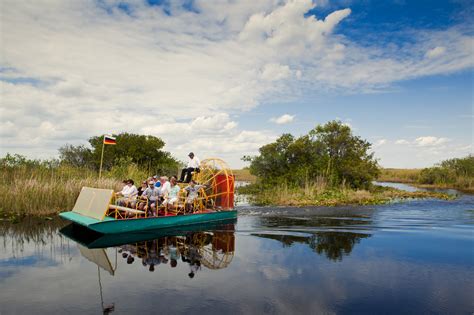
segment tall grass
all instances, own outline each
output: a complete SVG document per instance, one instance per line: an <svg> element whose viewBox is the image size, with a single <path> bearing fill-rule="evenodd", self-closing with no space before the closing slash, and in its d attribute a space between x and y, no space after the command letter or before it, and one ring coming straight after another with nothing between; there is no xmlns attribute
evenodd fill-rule
<svg viewBox="0 0 474 315"><path fill-rule="evenodd" d="M120 189L120 181L113 178L103 178L99 180L96 173L85 169L81 169L64 166L49 169L44 167L2 167L0 177L0 201L1 199L0 210L3 214L14 214L19 216L32 215L48 215L72 209L73 206L82 187L85 186L101 188Z"/></svg>
<svg viewBox="0 0 474 315"><path fill-rule="evenodd" d="M256 180L256 176L252 175L247 167L243 169L236 169L232 170L233 174L235 175L235 179L236 181L240 181L254 183Z"/></svg>
<svg viewBox="0 0 474 315"><path fill-rule="evenodd" d="M382 169L378 180L381 181L394 182L411 183L423 186L427 186L441 188L454 188L468 192L474 192L474 156L471 155L464 158L456 158L443 161L432 167L421 169Z"/></svg>
<svg viewBox="0 0 474 315"><path fill-rule="evenodd" d="M264 185L260 183L250 185L239 188L239 193L244 194L248 194L252 203L259 205L305 206L309 205L324 206L330 206L354 204L358 205L381 204L389 202L395 199L420 198L433 198L450 199L448 195L432 192L408 192L386 187L375 186L368 190L361 189L355 190L343 185L336 187L330 187L325 179L322 177L312 181L306 181L302 187L296 186L291 186L286 183L282 183L277 185Z"/></svg>
<svg viewBox="0 0 474 315"><path fill-rule="evenodd" d="M122 189L121 182L125 179L133 179L137 184L141 181L154 174L149 174L135 164L125 159L121 159L109 171L104 171L99 181L97 172L88 168L84 168L69 166L53 160L49 161L29 160L19 155L8 155L0 160L0 217L10 216L14 220L18 217L29 215L40 216L50 215L69 210L73 207L81 188L85 186L118 190Z"/></svg>
<svg viewBox="0 0 474 315"><path fill-rule="evenodd" d="M377 180L379 181L388 182L410 183L414 183L418 181L419 175L422 169L404 169L386 168L381 170L380 174Z"/></svg>

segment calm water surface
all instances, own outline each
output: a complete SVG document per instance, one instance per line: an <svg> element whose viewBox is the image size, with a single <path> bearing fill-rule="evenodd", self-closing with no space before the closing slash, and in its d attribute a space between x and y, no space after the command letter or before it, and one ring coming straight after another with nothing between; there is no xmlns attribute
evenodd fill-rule
<svg viewBox="0 0 474 315"><path fill-rule="evenodd" d="M240 204L238 222L219 225L193 227L189 229L142 235L130 234L127 239L103 238L80 231L71 231L62 220L24 222L20 224L0 223L0 314L36 314L77 313L98 314L109 311L118 314L145 312L237 314L284 313L474 313L474 195L462 195L454 201L416 200L380 206L323 208L260 208Z"/></svg>

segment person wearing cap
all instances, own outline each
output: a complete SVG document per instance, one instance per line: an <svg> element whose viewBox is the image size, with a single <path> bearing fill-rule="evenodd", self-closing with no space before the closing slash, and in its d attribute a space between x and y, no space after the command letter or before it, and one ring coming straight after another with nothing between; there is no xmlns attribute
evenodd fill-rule
<svg viewBox="0 0 474 315"><path fill-rule="evenodd" d="M156 188L160 188L161 185L160 178L156 175L153 176L153 181L155 182L155 186Z"/></svg>
<svg viewBox="0 0 474 315"><path fill-rule="evenodd" d="M191 181L192 177L192 172L199 172L200 160L195 156L193 152L190 152L188 155L190 159L188 162L187 167L182 169L180 180L179 182L183 182L188 183Z"/></svg>
<svg viewBox="0 0 474 315"><path fill-rule="evenodd" d="M155 183L153 181L149 181L148 185L150 186L143 192L143 193L141 197L142 200L148 200L148 206L146 202L141 202L139 206L139 210L144 210L148 212L149 212L149 214L153 216L157 216L157 212L156 209L159 205L159 189L155 187Z"/></svg>

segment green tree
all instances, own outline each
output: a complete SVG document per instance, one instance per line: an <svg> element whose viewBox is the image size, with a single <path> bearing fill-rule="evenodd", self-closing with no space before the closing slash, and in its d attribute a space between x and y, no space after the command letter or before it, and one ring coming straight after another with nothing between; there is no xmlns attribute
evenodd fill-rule
<svg viewBox="0 0 474 315"><path fill-rule="evenodd" d="M140 169L150 173L174 174L178 168L179 162L173 158L169 152L162 150L165 144L163 140L157 137L146 135L142 135L127 133L121 133L116 136L116 145L105 145L104 151L103 170L111 170L113 166L119 165L124 159L136 165ZM103 136L95 136L88 139L91 147L66 145L59 149L60 157L61 162L74 166L81 167L88 167L97 170L99 169L103 143Z"/></svg>
<svg viewBox="0 0 474 315"><path fill-rule="evenodd" d="M306 135L296 138L290 134L284 134L274 142L261 147L257 156L245 156L243 160L250 162L250 172L255 175L262 181L272 183L284 180L288 183L299 185L312 180L319 176L325 177L332 185L346 184L355 188L368 187L378 174L378 166L373 154L369 152L371 144L357 136L353 135L351 129L339 121L332 121L322 125L317 126Z"/></svg>
<svg viewBox="0 0 474 315"><path fill-rule="evenodd" d="M338 121L331 121L323 125L319 125L309 133L310 137L321 144L320 146L323 150L321 157L327 164L325 175L337 184L342 183L346 183L355 188L366 187L370 186L371 182L376 179L379 173L378 165L373 153L369 152L371 145L368 141L364 140L358 136L353 135L350 127Z"/></svg>
<svg viewBox="0 0 474 315"><path fill-rule="evenodd" d="M92 167L92 149L87 148L83 145L74 146L72 145L66 144L59 149L59 158L61 162L75 167Z"/></svg>

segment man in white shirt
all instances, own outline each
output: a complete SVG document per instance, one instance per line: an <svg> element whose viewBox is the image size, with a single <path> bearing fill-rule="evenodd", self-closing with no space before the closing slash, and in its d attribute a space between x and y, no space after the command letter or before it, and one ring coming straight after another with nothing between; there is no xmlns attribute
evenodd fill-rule
<svg viewBox="0 0 474 315"><path fill-rule="evenodd" d="M160 193L160 197L163 198L164 198L165 194L168 194L170 187L170 182L168 181L168 177L164 176L161 176L160 178L160 182L161 184L159 188L158 188Z"/></svg>
<svg viewBox="0 0 474 315"><path fill-rule="evenodd" d="M189 156L190 159L186 168L183 168L181 173L180 182L183 182L188 183L191 181L192 177L192 172L198 172L200 171L199 166L200 168L200 160L195 156L193 152L190 152L188 156Z"/></svg>
<svg viewBox="0 0 474 315"><path fill-rule="evenodd" d="M132 179L123 182L126 183L126 184L120 192L116 193L116 203L121 206L128 205L128 202L133 200L136 196L138 193L138 191Z"/></svg>

